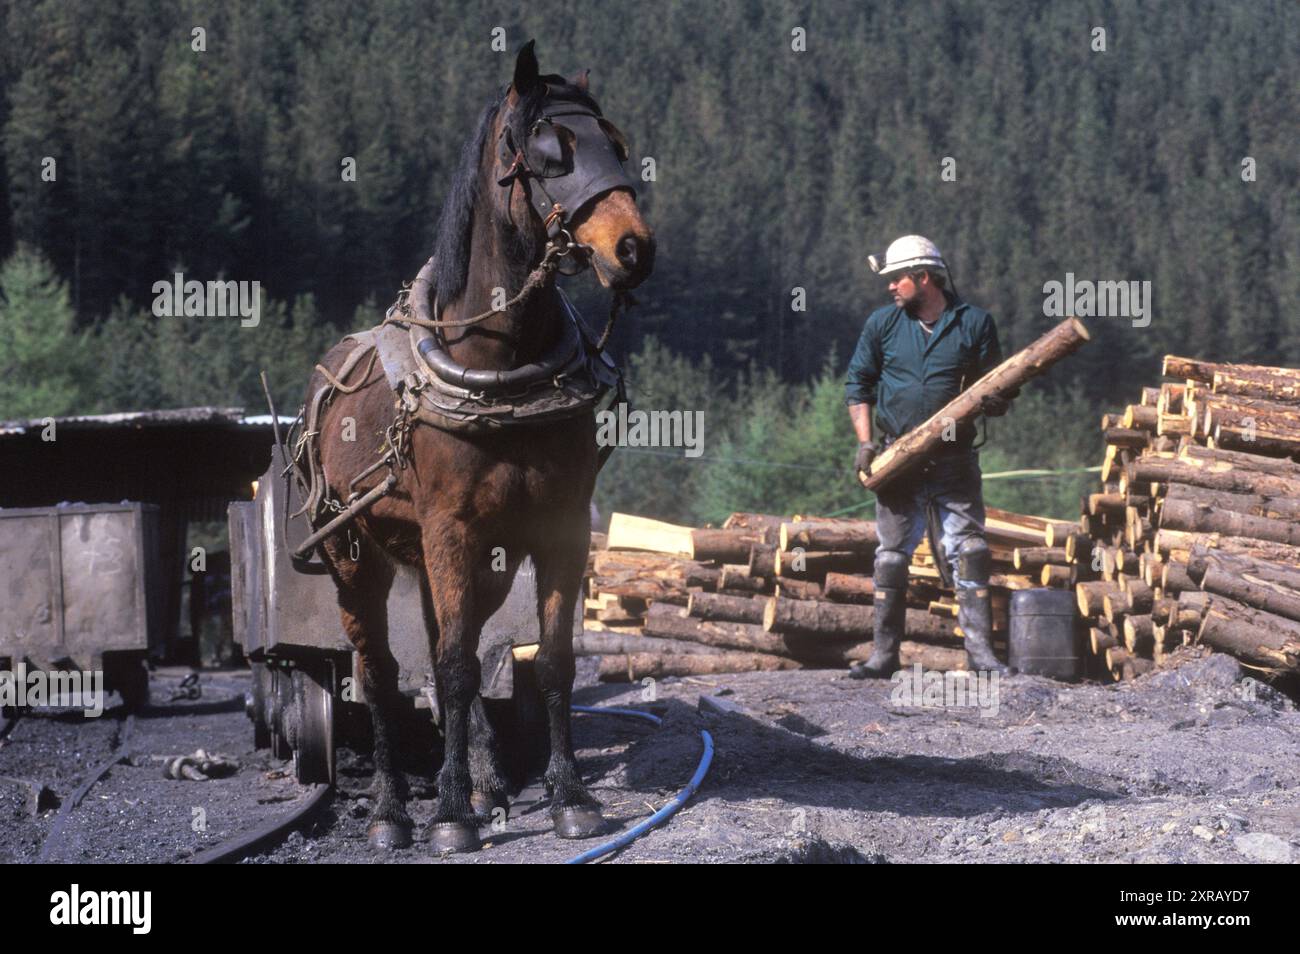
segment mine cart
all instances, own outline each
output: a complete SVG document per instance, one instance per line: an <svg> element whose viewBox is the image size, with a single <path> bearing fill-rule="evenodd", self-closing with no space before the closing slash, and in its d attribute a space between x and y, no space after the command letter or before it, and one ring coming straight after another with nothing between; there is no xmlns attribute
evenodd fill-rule
<svg viewBox="0 0 1300 954"><path fill-rule="evenodd" d="M118 504L74 504L40 508L0 509L0 638L0 667L10 669L23 665L29 670L103 671L105 691L117 691L132 709L148 701L147 655L161 649L162 576L158 562L158 507L151 505L125 502Z"/></svg>
<svg viewBox="0 0 1300 954"><path fill-rule="evenodd" d="M360 660L342 630L335 585L329 576L295 570L289 554L307 536L305 521L288 518L300 505L296 486L284 477L283 457L277 447L269 469L258 482L253 501L231 503L228 512L232 562L232 598L235 638L249 659L254 674L248 709L258 747L270 747L278 758L293 759L301 782L334 782L336 741L364 748L368 727L363 695ZM515 698L516 667L527 670L526 661L540 636L532 562L524 559L505 602L483 627L478 652L482 675L480 694L486 702L508 702L514 721L534 722L543 717L532 699ZM417 578L413 570L399 566L388 600L389 645L399 665L399 687L418 709L428 708L436 721L439 712ZM575 631L581 632L581 602L575 611Z"/></svg>

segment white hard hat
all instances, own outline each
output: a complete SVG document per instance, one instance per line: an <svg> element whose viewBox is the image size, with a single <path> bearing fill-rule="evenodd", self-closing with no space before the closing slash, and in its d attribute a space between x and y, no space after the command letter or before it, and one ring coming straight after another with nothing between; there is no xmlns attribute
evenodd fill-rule
<svg viewBox="0 0 1300 954"><path fill-rule="evenodd" d="M902 271L924 267L937 268L946 271L947 267L937 246L925 237L918 235L908 235L899 238L890 244L883 257L883 264L877 255L868 255L868 263L872 270L883 277Z"/></svg>

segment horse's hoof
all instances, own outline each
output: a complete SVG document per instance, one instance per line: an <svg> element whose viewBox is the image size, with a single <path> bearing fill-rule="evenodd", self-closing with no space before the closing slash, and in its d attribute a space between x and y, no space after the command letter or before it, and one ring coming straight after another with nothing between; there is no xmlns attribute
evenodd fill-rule
<svg viewBox="0 0 1300 954"><path fill-rule="evenodd" d="M399 823L387 821L376 821L368 827L368 844L375 849L392 850L408 848L412 845L411 826Z"/></svg>
<svg viewBox="0 0 1300 954"><path fill-rule="evenodd" d="M429 841L432 848L440 854L470 852L478 850L480 846L480 840L475 827L461 822L435 822L429 826Z"/></svg>
<svg viewBox="0 0 1300 954"><path fill-rule="evenodd" d="M600 834L607 830L608 823L596 808L581 806L570 806L551 810L555 834L562 839L584 839Z"/></svg>
<svg viewBox="0 0 1300 954"><path fill-rule="evenodd" d="M503 819L508 821L510 809L509 799L505 792L487 793L475 791L471 793L471 806L475 814L487 823L492 823L498 820L496 810L501 808L504 812Z"/></svg>

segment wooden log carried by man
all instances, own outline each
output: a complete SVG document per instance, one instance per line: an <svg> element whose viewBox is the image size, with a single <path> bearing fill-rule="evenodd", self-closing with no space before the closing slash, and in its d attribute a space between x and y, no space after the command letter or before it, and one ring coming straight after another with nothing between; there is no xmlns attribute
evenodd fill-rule
<svg viewBox="0 0 1300 954"><path fill-rule="evenodd" d="M881 260L872 255L867 262L876 273L887 279L894 302L873 312L866 321L846 376L846 404L860 443L854 465L860 481L877 495L876 528L879 540L874 561L874 650L870 659L851 668L853 678L887 678L899 668L899 646L905 630L905 598L910 558L930 525L940 532L942 553L951 566L958 600L958 619L972 670L1007 672L992 650L990 583L992 556L986 538L978 454L973 450L977 418L1004 416L1023 383L1083 344L1089 335L1073 318L1004 363L995 323L989 312L960 300L952 286L945 260L933 242L913 234L893 241Z"/></svg>

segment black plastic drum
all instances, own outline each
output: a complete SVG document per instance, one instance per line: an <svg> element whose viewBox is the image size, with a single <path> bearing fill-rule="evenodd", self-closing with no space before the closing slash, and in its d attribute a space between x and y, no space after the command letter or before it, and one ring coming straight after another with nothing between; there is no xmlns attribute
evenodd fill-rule
<svg viewBox="0 0 1300 954"><path fill-rule="evenodd" d="M1083 669L1082 644L1082 629L1077 612L1074 592L1062 589L1037 588L1013 592L1010 603L1009 661L1012 668L1027 674L1043 675L1062 680L1075 681L1081 678Z"/></svg>

